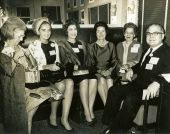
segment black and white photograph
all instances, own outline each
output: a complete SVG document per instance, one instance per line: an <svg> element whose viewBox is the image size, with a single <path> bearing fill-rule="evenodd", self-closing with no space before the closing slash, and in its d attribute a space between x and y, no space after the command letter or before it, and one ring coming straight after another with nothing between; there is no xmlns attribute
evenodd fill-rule
<svg viewBox="0 0 170 134"><path fill-rule="evenodd" d="M170 22L170 0L0 0L0 134L170 134Z"/></svg>

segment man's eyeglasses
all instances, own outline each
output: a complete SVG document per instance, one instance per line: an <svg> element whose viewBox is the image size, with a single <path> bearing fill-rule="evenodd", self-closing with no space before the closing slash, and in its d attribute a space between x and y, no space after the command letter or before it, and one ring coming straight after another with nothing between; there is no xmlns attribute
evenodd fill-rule
<svg viewBox="0 0 170 134"><path fill-rule="evenodd" d="M151 32L146 32L146 36L157 36L161 34L165 34L160 32L156 32L150 33Z"/></svg>

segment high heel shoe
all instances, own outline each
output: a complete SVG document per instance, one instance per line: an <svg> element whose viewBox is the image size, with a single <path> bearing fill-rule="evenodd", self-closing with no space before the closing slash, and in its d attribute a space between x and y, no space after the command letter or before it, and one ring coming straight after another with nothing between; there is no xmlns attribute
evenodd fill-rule
<svg viewBox="0 0 170 134"><path fill-rule="evenodd" d="M90 127L94 127L95 123L93 120L89 122L86 120L85 119L83 124Z"/></svg>
<svg viewBox="0 0 170 134"><path fill-rule="evenodd" d="M95 117L91 119L93 120L92 121L96 124L97 122L97 118Z"/></svg>
<svg viewBox="0 0 170 134"><path fill-rule="evenodd" d="M61 127L67 132L70 133L74 134L73 133L75 132L74 128L70 129L71 130L66 129L64 125L63 125L61 121L60 122Z"/></svg>
<svg viewBox="0 0 170 134"><path fill-rule="evenodd" d="M58 125L56 126L51 124L49 119L48 121L47 119L47 122L50 128L54 129L58 129Z"/></svg>

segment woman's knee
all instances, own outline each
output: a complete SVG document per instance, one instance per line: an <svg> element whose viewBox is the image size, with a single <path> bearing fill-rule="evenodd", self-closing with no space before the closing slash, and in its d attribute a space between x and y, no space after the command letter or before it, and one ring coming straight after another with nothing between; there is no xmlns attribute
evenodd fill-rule
<svg viewBox="0 0 170 134"><path fill-rule="evenodd" d="M64 80L56 83L55 82L55 86L61 91L64 92L65 90L65 84Z"/></svg>
<svg viewBox="0 0 170 134"><path fill-rule="evenodd" d="M69 85L70 86L74 86L74 82L73 79L65 79L65 83L67 87Z"/></svg>
<svg viewBox="0 0 170 134"><path fill-rule="evenodd" d="M102 84L106 84L106 79L104 77L100 77L98 80L99 83Z"/></svg>
<svg viewBox="0 0 170 134"><path fill-rule="evenodd" d="M88 87L88 81L89 83L88 79L85 79L81 81L80 84L80 88Z"/></svg>

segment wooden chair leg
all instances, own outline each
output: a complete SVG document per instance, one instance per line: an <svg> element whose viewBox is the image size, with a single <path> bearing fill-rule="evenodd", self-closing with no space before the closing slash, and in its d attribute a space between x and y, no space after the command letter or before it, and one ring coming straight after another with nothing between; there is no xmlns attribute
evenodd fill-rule
<svg viewBox="0 0 170 134"><path fill-rule="evenodd" d="M148 111L148 106L149 108L148 101L146 100L144 100L144 106L143 119L143 126L142 131L145 132L147 131L147 125Z"/></svg>

